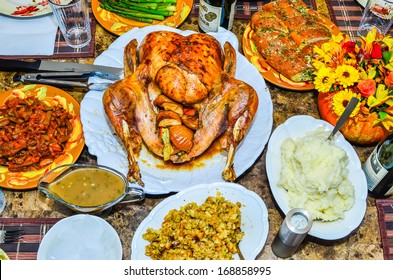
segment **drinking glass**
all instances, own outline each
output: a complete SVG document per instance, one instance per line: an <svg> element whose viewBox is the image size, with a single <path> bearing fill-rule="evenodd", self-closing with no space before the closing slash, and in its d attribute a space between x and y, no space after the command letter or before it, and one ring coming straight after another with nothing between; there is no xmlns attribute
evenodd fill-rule
<svg viewBox="0 0 393 280"><path fill-rule="evenodd" d="M389 30L393 23L392 19L393 15L393 0L368 0L364 10L362 18L357 33L360 36L366 36L369 31L374 27L376 28L378 32L382 34L386 34Z"/></svg>
<svg viewBox="0 0 393 280"><path fill-rule="evenodd" d="M62 34L64 37L66 42L70 47L77 48L81 48L89 44L91 40L91 35L90 22L88 8L88 0L49 0L53 13L55 16Z"/></svg>

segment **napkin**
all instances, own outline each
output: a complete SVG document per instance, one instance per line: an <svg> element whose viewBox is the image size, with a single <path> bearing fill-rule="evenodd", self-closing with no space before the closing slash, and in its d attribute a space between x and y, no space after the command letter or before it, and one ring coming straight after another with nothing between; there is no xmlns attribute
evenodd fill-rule
<svg viewBox="0 0 393 280"><path fill-rule="evenodd" d="M385 260L393 260L393 197L385 199L376 199L376 205L378 212L378 219L379 225L384 257Z"/></svg>
<svg viewBox="0 0 393 280"><path fill-rule="evenodd" d="M55 18L52 14L44 16L31 18L16 18L0 15L0 55L53 55L54 51L54 47L58 26Z"/></svg>

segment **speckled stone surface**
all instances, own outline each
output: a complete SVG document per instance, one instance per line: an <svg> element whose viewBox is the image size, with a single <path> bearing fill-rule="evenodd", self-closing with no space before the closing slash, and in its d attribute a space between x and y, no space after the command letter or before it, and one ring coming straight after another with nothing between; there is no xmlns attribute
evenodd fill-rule
<svg viewBox="0 0 393 280"><path fill-rule="evenodd" d="M308 237L304 241L296 253L288 259L307 260L313 260L330 259L337 260L354 259L383 259L383 255L376 208L374 199L369 198L367 204L367 210L363 221L358 229L344 239L335 241L326 241ZM269 187L265 169L265 162L266 148L252 167L236 181L262 197L268 209L269 217L269 232L267 241L263 249L256 259L262 260L273 260L278 259L272 251L271 244L281 225L284 216L276 205ZM17 217L21 218L50 217L62 218L75 214L69 210L55 203L36 190L24 191L3 190L8 203L1 217ZM141 222L158 203L164 199L147 197L144 201L139 203L118 205L112 208L110 212L102 215L115 229L119 233L123 247L123 259L130 259L132 238L136 229ZM280 89L268 83L274 108L273 117L273 129L282 123L288 118L295 115L310 115L319 119L317 105L316 92L296 92ZM95 56L101 54L117 37L107 32L97 25L96 34ZM13 73L0 72L0 93L20 84L12 82ZM248 22L243 20L235 20L233 31L239 38L240 46L243 32ZM184 30L188 29L197 30L197 18L193 17L186 20L179 28ZM371 152L372 147L362 147L354 146L362 163ZM77 162L95 162L95 158L89 154L86 147ZM71 59L67 61L77 61L85 63L92 63L94 59ZM80 101L83 96L81 92L69 92Z"/></svg>

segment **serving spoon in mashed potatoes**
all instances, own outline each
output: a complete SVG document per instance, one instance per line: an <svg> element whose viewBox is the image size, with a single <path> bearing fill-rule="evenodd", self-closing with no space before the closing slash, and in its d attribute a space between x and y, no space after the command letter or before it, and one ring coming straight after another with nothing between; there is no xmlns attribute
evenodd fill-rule
<svg viewBox="0 0 393 280"><path fill-rule="evenodd" d="M350 101L346 107L344 111L338 120L330 135L327 138L329 141L334 139L334 136L340 129L345 123L350 116L353 111L356 107L359 101L360 100L356 97L352 97Z"/></svg>

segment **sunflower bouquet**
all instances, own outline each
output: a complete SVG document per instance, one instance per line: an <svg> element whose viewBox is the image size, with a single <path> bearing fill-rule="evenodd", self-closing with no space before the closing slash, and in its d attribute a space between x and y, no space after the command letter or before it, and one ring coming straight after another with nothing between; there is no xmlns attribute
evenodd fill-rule
<svg viewBox="0 0 393 280"><path fill-rule="evenodd" d="M335 115L340 116L343 112L350 99L354 96L359 98L360 101L350 117L356 117L357 115L366 116L374 115L372 119L373 126L379 125L388 132L393 130L393 38L388 35L382 35L374 28L364 37L360 37L358 42L352 41L346 33L340 33L329 41L321 45L321 47L315 47L312 62L315 68L314 77L314 84L317 91L325 93L330 92L330 106Z"/></svg>

